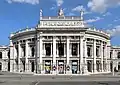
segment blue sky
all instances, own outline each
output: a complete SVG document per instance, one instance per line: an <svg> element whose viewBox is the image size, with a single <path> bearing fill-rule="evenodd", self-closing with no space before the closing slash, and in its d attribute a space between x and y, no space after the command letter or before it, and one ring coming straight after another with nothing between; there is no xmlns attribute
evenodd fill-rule
<svg viewBox="0 0 120 85"><path fill-rule="evenodd" d="M37 24L39 20L39 12L40 8L42 8L44 17L45 16L56 16L57 14L57 12L60 7L63 8L65 16L79 16L80 14L80 10L83 9L85 14L84 15L84 19L87 24L91 26L95 26L97 29L104 30L110 33L112 37L111 36L111 41L112 45L120 45L120 6L120 0L0 0L0 30L1 28L0 35L0 45L8 45L9 43L9 38L8 38L11 32L14 32L27 27L35 27Z"/></svg>

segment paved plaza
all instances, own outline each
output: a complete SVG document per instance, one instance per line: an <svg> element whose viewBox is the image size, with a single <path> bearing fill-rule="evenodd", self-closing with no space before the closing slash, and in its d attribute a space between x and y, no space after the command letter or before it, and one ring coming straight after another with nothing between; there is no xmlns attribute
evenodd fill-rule
<svg viewBox="0 0 120 85"><path fill-rule="evenodd" d="M0 85L120 85L120 77L119 75L113 76L110 74L102 75L98 75L82 76L64 76L66 75L58 76L54 75L53 77L52 75L46 76L38 75L38 76L31 74L21 74L13 73L1 72L0 75L1 73L0 78Z"/></svg>

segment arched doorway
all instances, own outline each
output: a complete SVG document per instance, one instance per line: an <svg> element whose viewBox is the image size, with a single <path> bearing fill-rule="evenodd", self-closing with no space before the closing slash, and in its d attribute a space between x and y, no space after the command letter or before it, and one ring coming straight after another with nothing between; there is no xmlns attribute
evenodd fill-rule
<svg viewBox="0 0 120 85"><path fill-rule="evenodd" d="M0 61L0 72L2 69L2 63Z"/></svg>

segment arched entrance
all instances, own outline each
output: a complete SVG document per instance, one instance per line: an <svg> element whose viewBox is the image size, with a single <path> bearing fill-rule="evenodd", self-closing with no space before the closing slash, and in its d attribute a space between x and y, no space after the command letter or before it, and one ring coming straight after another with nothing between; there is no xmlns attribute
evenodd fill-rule
<svg viewBox="0 0 120 85"><path fill-rule="evenodd" d="M2 69L2 63L0 61L0 72Z"/></svg>

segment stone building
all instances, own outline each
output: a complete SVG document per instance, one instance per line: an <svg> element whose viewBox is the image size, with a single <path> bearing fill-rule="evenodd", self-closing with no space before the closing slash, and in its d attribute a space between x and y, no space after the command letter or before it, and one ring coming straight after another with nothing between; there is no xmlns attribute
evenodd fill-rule
<svg viewBox="0 0 120 85"><path fill-rule="evenodd" d="M58 16L44 16L42 10L40 10L40 20L38 24L33 28L27 28L11 34L10 37L10 71L13 72L34 72L42 74L86 74L97 73L110 72L110 61L111 63L110 56L111 45L110 42L110 36L108 33L98 30L94 28L88 27L84 24L83 11L81 11L81 15L79 16L65 16L63 11L61 8L58 12Z"/></svg>
<svg viewBox="0 0 120 85"><path fill-rule="evenodd" d="M10 65L9 61L9 57L8 59L9 53L9 47L7 46L0 46L0 71L9 71L9 63Z"/></svg>

